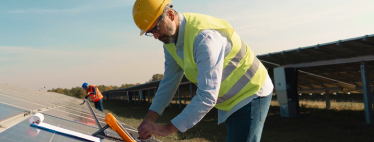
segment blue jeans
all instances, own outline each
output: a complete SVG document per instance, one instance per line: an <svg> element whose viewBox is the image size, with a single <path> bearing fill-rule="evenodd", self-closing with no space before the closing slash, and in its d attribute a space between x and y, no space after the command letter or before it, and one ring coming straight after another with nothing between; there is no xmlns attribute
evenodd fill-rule
<svg viewBox="0 0 374 142"><path fill-rule="evenodd" d="M96 102L94 102L95 108L102 112L103 112L103 99L100 100Z"/></svg>
<svg viewBox="0 0 374 142"><path fill-rule="evenodd" d="M270 96L264 97L259 97L253 100L252 101L235 112L229 117L227 119L225 122L227 129L227 137L226 141L229 142L260 142L263 128L264 126L265 120L267 116L270 105L270 103L272 98L272 94L268 95Z"/></svg>

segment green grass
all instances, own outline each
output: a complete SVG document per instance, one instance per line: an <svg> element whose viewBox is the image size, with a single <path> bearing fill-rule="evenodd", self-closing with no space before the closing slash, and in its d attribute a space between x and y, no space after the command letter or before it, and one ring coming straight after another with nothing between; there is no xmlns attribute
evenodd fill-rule
<svg viewBox="0 0 374 142"><path fill-rule="evenodd" d="M362 100L360 103L360 97L355 96L351 99L346 96L343 100L341 95L335 97L331 95L331 103L332 109L326 111L325 107L324 96L304 96L300 97L300 116L293 118L286 118L280 117L279 106L276 100L276 95L273 99L265 125L262 136L261 142L301 142L329 142L333 141L340 142L356 142L360 141L367 142L374 141L374 124L365 124L365 115ZM157 137L157 139L166 142L172 141L185 142L222 142L226 141L226 129L225 124L217 125L217 109L212 109L198 124L184 133L178 132L166 137ZM104 113L113 113L117 119L135 128L140 124L146 113L150 105L144 102L143 104L126 103L122 101L104 100ZM166 107L163 115L159 117L156 123L167 123L180 113L185 106L183 104L181 110L177 104L173 104L172 108Z"/></svg>
<svg viewBox="0 0 374 142"><path fill-rule="evenodd" d="M226 129L225 124L217 125L217 113L208 113L200 123L195 126L184 133L179 132L168 136L169 137L155 137L158 139L165 142L173 141L188 142L193 142L197 141L202 142L217 141L225 141L226 137L225 138L226 133ZM138 104L128 103L120 102L122 101L105 100L103 106L104 104L104 113L112 113L119 121L123 122L132 127L137 128L140 124L146 113L149 107L148 103L144 103L140 105ZM174 104L171 108L167 107L164 112L164 114L159 117L156 122L157 123L163 124L167 123L180 113L181 111L178 106ZM217 110L213 110L210 112L217 112Z"/></svg>

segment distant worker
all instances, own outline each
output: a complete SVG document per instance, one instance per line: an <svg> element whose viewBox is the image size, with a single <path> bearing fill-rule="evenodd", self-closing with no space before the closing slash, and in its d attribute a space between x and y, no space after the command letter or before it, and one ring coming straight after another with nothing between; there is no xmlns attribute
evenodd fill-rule
<svg viewBox="0 0 374 142"><path fill-rule="evenodd" d="M153 102L148 111L143 121L138 128L138 132L141 139L147 139L153 134L161 136L167 136L178 131L185 132L196 124L214 107L218 109L218 124L225 122L227 129L227 141L241 142L252 141L256 142L260 141L265 120L267 116L272 96L273 85L266 69L247 45L227 21L210 16L194 13L179 13L174 10L170 0L136 0L132 11L134 22L140 30L140 35L144 34L159 40L164 43L165 65L164 77L161 81ZM154 123L171 101L181 81L184 73L189 81L197 85L196 95L180 114L173 119L168 123L163 125Z"/></svg>
<svg viewBox="0 0 374 142"><path fill-rule="evenodd" d="M103 99L102 99L103 97L101 93L97 87L96 85L88 85L88 83L83 83L81 87L87 91L87 95L85 96L85 100L86 99L90 96L94 103L96 109L97 109L102 112L103 112ZM84 103L84 102L80 104L81 105L85 104Z"/></svg>

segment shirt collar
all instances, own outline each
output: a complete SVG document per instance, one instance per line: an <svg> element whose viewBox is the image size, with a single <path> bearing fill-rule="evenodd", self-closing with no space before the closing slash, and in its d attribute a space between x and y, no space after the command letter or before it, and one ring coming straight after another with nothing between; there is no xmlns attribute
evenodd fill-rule
<svg viewBox="0 0 374 142"><path fill-rule="evenodd" d="M185 28L186 21L182 13L178 13L179 19L179 25L178 38L176 43L174 43L176 47L178 47L183 46L184 42L184 38Z"/></svg>

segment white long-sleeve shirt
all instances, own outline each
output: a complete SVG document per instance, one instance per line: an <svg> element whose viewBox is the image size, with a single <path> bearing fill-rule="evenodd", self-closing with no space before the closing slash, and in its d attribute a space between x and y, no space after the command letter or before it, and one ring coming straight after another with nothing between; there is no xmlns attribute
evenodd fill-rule
<svg viewBox="0 0 374 142"><path fill-rule="evenodd" d="M183 111L171 121L175 127L179 129L179 131L184 132L195 125L215 106L218 96L221 83L223 64L225 55L229 53L232 47L232 44L225 34L215 30L211 30L202 30L195 38L193 47L194 53L194 58L196 62L198 70L197 83L197 90L196 95L189 104L185 107ZM154 111L161 115L166 107L168 106L178 87L184 72L164 46L165 60L165 68L164 77L161 81L152 104L150 110ZM273 85L269 76L268 77L258 93L250 97L245 99L236 105L229 111L218 110L218 124L223 122L233 113L247 104L251 102L254 98L267 96L273 92ZM179 13L179 30L177 42L175 42L177 55L182 59L184 59L184 34L186 21L183 14Z"/></svg>

